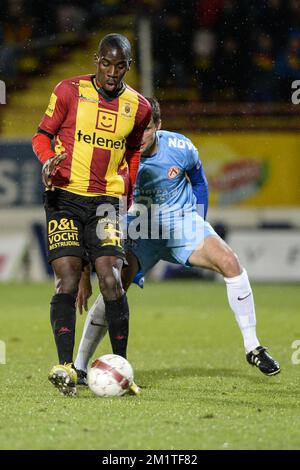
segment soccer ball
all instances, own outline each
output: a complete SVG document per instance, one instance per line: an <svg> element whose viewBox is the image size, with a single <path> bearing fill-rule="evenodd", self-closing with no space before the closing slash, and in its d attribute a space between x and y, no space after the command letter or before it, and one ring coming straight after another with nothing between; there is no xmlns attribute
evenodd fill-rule
<svg viewBox="0 0 300 470"><path fill-rule="evenodd" d="M107 397L124 395L128 390L133 381L133 369L129 362L124 358L118 355L112 354L108 354L102 356L94 361L88 373L88 384L90 389L98 396Z"/></svg>

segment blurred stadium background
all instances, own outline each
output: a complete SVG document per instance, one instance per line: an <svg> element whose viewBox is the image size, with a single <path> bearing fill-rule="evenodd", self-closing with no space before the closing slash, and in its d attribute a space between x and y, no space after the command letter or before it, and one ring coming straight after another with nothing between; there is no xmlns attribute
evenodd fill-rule
<svg viewBox="0 0 300 470"><path fill-rule="evenodd" d="M102 36L110 32L119 32L127 36L134 44L134 64L125 81L146 95L155 95L161 102L164 129L186 133L199 149L210 185L209 220L237 251L245 264L252 280L265 281L300 281L300 106L292 103L293 83L300 78L300 0L140 0L65 1L23 0L2 0L0 26L0 80L6 85L6 103L0 106L0 281L20 280L43 281L52 275L45 258L44 237L44 222L40 166L31 149L31 139L45 110L54 85L62 79L83 73L94 73L93 54ZM179 268L161 263L151 274L154 278L186 276L213 277L210 273Z"/></svg>

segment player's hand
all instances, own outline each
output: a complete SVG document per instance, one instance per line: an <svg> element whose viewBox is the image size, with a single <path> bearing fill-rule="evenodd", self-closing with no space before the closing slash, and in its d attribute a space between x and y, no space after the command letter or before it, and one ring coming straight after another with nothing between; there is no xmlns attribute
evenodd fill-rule
<svg viewBox="0 0 300 470"><path fill-rule="evenodd" d="M83 271L81 277L79 284L78 292L76 301L76 305L79 311L79 312L81 316L83 312L83 308L87 313L88 309L88 299L91 297L92 293L92 288L90 280L90 272L88 271Z"/></svg>
<svg viewBox="0 0 300 470"><path fill-rule="evenodd" d="M52 185L52 178L55 174L60 163L67 158L67 154L66 153L62 153L62 154L49 158L44 164L42 170L42 180L44 185L46 189L54 190L54 188Z"/></svg>

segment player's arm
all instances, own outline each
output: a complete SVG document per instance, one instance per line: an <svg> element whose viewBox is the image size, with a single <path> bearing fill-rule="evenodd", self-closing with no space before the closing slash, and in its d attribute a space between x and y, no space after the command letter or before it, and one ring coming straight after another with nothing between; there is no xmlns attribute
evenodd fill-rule
<svg viewBox="0 0 300 470"><path fill-rule="evenodd" d="M133 198L133 194L139 165L141 152L140 148L142 141L143 134L146 128L150 121L152 112L150 105L147 101L142 108L138 110L136 122L131 134L127 137L126 144L125 158L128 165L129 179L127 197L127 205L128 209L131 206Z"/></svg>
<svg viewBox="0 0 300 470"><path fill-rule="evenodd" d="M127 202L127 208L129 209L132 203L135 184L138 170L139 166L141 151L139 150L130 149L126 149L125 156L128 166L129 179L128 183Z"/></svg>
<svg viewBox="0 0 300 470"><path fill-rule="evenodd" d="M52 189L52 178L61 162L68 157L65 153L57 155L53 149L52 150L51 142L53 138L57 133L66 116L68 108L68 91L64 82L57 85L51 96L47 109L35 135L32 140L32 146L35 154L43 165L42 172L42 179L44 184L47 189Z"/></svg>
<svg viewBox="0 0 300 470"><path fill-rule="evenodd" d="M51 138L43 134L40 129L34 137L33 136L32 142L33 148L35 153L38 157L41 162L44 161L42 169L42 179L44 186L48 189L54 189L52 186L52 179L60 163L67 158L67 154L63 153L58 155L56 155L51 146Z"/></svg>
<svg viewBox="0 0 300 470"><path fill-rule="evenodd" d="M186 171L186 173L192 186L193 192L196 198L197 204L204 206L204 219L206 218L208 207L208 183L204 171L203 167L199 159L193 167Z"/></svg>

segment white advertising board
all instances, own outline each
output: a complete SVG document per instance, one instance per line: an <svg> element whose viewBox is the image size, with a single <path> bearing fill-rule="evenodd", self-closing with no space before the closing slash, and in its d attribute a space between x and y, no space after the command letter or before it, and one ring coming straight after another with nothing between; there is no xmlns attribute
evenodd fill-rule
<svg viewBox="0 0 300 470"><path fill-rule="evenodd" d="M24 254L27 246L28 246L28 236L25 234L12 233L14 234L0 235L0 282L2 282L19 279L20 271Z"/></svg>
<svg viewBox="0 0 300 470"><path fill-rule="evenodd" d="M233 230L229 232L226 240L239 257L240 261L245 267L251 280L264 281L300 281L300 230L295 230L262 229L258 230Z"/></svg>

